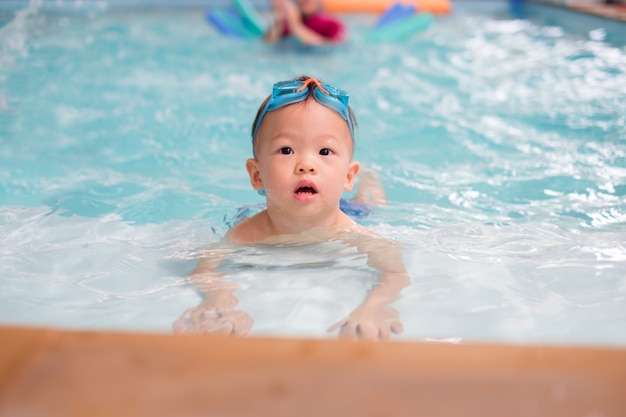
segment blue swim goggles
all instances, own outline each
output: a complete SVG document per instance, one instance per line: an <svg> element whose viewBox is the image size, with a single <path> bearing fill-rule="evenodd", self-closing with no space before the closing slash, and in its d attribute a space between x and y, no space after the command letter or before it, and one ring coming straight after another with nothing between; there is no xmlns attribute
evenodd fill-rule
<svg viewBox="0 0 626 417"><path fill-rule="evenodd" d="M345 91L326 84L321 84L316 78L309 78L304 81L295 80L279 82L273 85L272 95L263 108L258 117L252 131L252 142L255 139L257 132L266 113L270 111L276 110L288 105L304 101L309 95L311 90L308 85L314 82L313 96L317 102L339 113L348 124L352 138L354 138L353 124L350 116L350 112L348 107L349 95Z"/></svg>

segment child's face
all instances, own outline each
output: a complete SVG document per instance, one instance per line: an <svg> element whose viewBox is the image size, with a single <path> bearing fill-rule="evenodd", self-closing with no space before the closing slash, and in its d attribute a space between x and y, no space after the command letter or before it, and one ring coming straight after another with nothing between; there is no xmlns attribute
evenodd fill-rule
<svg viewBox="0 0 626 417"><path fill-rule="evenodd" d="M267 196L268 208L272 207L299 215L313 215L333 212L339 209L339 202L344 190L351 191L360 164L352 162L353 144L348 124L338 113L310 98L303 102L290 105L267 113L258 131L255 146L256 159L248 160L248 169L253 187L257 189L264 188Z"/></svg>
<svg viewBox="0 0 626 417"><path fill-rule="evenodd" d="M297 3L302 13L306 15L312 14L317 12L320 8L321 4L321 0L297 0Z"/></svg>

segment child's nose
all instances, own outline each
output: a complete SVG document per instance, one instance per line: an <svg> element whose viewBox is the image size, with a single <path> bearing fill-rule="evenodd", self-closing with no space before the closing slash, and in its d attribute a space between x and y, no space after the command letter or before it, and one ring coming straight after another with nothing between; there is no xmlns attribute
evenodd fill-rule
<svg viewBox="0 0 626 417"><path fill-rule="evenodd" d="M304 159L299 162L296 168L298 173L314 173L316 170L314 164L308 159Z"/></svg>

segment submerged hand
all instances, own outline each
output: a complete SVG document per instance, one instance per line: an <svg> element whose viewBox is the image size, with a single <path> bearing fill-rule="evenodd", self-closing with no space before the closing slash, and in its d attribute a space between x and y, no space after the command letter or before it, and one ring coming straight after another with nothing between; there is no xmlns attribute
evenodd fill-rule
<svg viewBox="0 0 626 417"><path fill-rule="evenodd" d="M328 331L331 332L340 329L339 334L339 338L354 339L379 340L388 340L392 332L396 334L402 333L404 329L399 317L399 313L395 309L388 305L382 305L368 306L362 305L354 311L347 317L333 325Z"/></svg>
<svg viewBox="0 0 626 417"><path fill-rule="evenodd" d="M178 320L174 324L174 334L219 334L241 336L247 335L251 328L253 323L252 318L245 312L241 310L237 310L231 307L225 308L219 308L207 302L205 302L197 306L186 310Z"/></svg>

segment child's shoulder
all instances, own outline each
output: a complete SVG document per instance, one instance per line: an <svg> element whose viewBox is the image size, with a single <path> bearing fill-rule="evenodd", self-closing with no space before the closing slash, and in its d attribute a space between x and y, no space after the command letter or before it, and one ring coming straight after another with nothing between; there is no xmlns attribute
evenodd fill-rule
<svg viewBox="0 0 626 417"><path fill-rule="evenodd" d="M267 239L271 236L271 229L267 212L264 210L250 217L243 219L232 227L225 235L224 240L229 244L242 244L257 243Z"/></svg>

